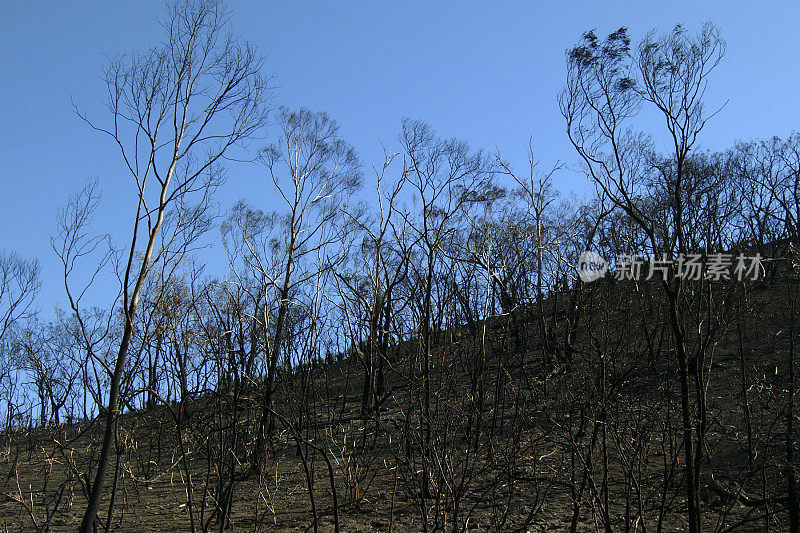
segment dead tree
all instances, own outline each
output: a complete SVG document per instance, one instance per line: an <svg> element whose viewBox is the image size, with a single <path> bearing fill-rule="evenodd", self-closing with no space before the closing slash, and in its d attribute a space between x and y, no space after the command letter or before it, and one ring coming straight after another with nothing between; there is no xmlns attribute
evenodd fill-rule
<svg viewBox="0 0 800 533"><path fill-rule="evenodd" d="M315 113L305 109L294 112L282 107L277 118L282 132L279 141L262 150L260 159L266 167L277 194L286 206L282 218L284 234L277 242L281 253L275 263L267 265L262 241L246 241L248 261L252 264L277 304L274 318L263 317L265 323L275 324L270 339L266 340L267 372L263 385L263 404L255 453L263 456L266 437L272 434L274 427L274 398L278 363L282 356L286 324L292 305L292 298L301 286L314 279L321 270L329 269L335 264L325 253L330 244L336 242L346 229L344 213L351 193L360 186L360 163L354 151L338 134L338 125L326 113ZM323 260L314 266L308 264L319 251Z"/></svg>
<svg viewBox="0 0 800 533"><path fill-rule="evenodd" d="M253 49L226 33L227 14L219 2L193 2L186 0L170 4L164 27L167 33L163 45L148 52L119 56L111 61L105 73L111 119L106 125L91 119L82 111L76 111L92 128L109 136L118 150L137 192L133 208L130 239L119 267L124 324L115 361L108 369L110 376L103 442L87 507L80 530L85 533L91 530L103 492L116 421L119 415L120 383L133 332L142 288L154 264L164 259L174 239L185 234L185 225L201 215L208 198L224 176L220 166L226 153L259 130L266 121L266 101L270 92L261 72L261 60ZM173 236L162 234L162 227L169 216L176 219Z"/></svg>
<svg viewBox="0 0 800 533"><path fill-rule="evenodd" d="M661 258L673 258L690 252L687 234L685 181L687 159L709 117L704 111L703 100L709 76L724 55L725 45L715 27L707 23L695 39L679 26L661 38L651 33L641 42L633 60L630 53L630 42L625 27L613 33L601 42L592 31L584 34L582 43L567 52L568 73L566 86L559 99L561 111L566 120L568 135L598 189L640 226L647 235L651 252ZM691 353L687 336L686 298L687 288L685 279L673 275L663 280L662 286L668 300L670 325L678 362L684 435L684 449L688 524L690 533L699 533L702 529L702 514L699 490L699 478L706 426L703 375L692 371L703 363L705 352ZM652 216L646 201L648 193L648 164L652 159L646 137L626 129L630 121L643 106L648 106L664 117L671 146L669 162L673 172L661 176L670 195L668 227L660 227L661 220ZM699 394L692 400L691 378L695 379L695 389Z"/></svg>

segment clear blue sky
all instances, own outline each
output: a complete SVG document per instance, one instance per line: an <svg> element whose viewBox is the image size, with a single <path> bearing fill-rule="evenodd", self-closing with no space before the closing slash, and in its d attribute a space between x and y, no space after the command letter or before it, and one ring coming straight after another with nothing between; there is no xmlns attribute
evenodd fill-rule
<svg viewBox="0 0 800 533"><path fill-rule="evenodd" d="M712 107L728 101L726 108L708 126L700 143L709 149L723 149L740 140L786 135L800 127L800 31L800 4L793 2L712 2L626 3L586 2L231 2L231 30L252 42L266 58L266 71L274 77L277 104L326 111L340 123L342 135L353 144L367 166L381 164L380 140L394 146L402 117L425 119L443 135L464 138L475 148L498 149L517 167L524 168L529 137L544 168L559 160L576 163L556 101L565 73L564 51L578 41L582 32L594 28L602 36L624 25L636 43L650 28L666 32L679 22L695 32L703 21L714 20L728 43L728 54L712 78L707 100ZM55 231L56 210L90 177L99 178L104 190L104 204L97 216L98 231L110 231L122 241L134 203L131 186L109 139L89 130L72 112L71 97L93 118L107 118L102 104L105 88L100 76L109 56L156 44L163 36L156 20L165 13L161 0L129 2L23 2L0 0L0 246L42 261L44 286L40 306L47 312L64 299L57 262L49 246L49 235ZM230 179L218 199L224 209L243 196L258 207L271 208L265 175L258 167L241 165L231 168ZM558 175L563 191L586 192L585 181L573 170Z"/></svg>

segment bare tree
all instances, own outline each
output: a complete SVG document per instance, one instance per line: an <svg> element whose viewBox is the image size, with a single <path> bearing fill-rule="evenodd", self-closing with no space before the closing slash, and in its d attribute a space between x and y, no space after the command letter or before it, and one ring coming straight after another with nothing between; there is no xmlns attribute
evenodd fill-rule
<svg viewBox="0 0 800 533"><path fill-rule="evenodd" d="M344 213L351 193L360 186L360 165L354 150L338 135L338 125L326 113L316 113L303 109L295 112L282 107L278 115L281 136L278 142L262 150L260 159L266 167L278 195L285 205L285 210L278 215L280 224L270 224L267 229L285 231L279 238L265 233L263 224L242 234L245 259L254 271L261 285L271 295L265 298L261 319L273 331L266 341L267 373L263 383L263 409L255 448L256 466L260 469L266 436L272 434L274 426L274 397L278 364L283 356L285 366L290 367L292 362L283 351L287 323L295 296L302 287L315 279L321 270L330 269L337 261L326 250L346 230ZM265 214L241 206L240 226L254 220L264 220ZM273 300L275 304L274 317L269 314Z"/></svg>
<svg viewBox="0 0 800 533"><path fill-rule="evenodd" d="M446 256L443 251L454 237L457 218L465 205L478 199L491 184L492 168L482 153L471 151L466 143L453 139L438 139L430 126L420 121L404 120L400 139L403 150L403 172L413 192L417 210L411 226L415 235L413 241L419 260L412 263L412 275L417 281L415 300L418 307L418 346L417 359L421 366L420 371L422 386L419 417L421 429L421 455L422 459L421 504L424 514L427 498L431 497L431 473L434 468L433 436L431 359L435 332L434 314L435 306L436 271Z"/></svg>
<svg viewBox="0 0 800 533"><path fill-rule="evenodd" d="M7 424L10 426L15 415L15 408L13 398L16 385L12 370L15 366L12 359L13 332L19 324L35 316L35 310L34 303L40 287L39 273L40 269L38 261L21 259L15 252L5 251L0 251L0 359L5 370L0 375L4 391Z"/></svg>
<svg viewBox="0 0 800 533"><path fill-rule="evenodd" d="M87 508L81 526L83 533L91 530L102 495L119 406L120 383L131 338L142 288L154 264L169 255L169 237L159 246L165 219L171 216L177 219L175 236L183 235L184 223L196 217L223 176L220 166L227 152L253 135L266 123L266 99L270 93L262 74L260 58L248 44L235 39L225 32L228 15L219 1L187 1L170 4L164 27L167 33L164 44L147 52L120 56L112 60L105 73L111 117L109 126L103 126L76 111L93 128L108 135L116 146L135 186L136 198L129 243L120 266L121 295L124 323L116 357L109 369L110 379L103 444Z"/></svg>
<svg viewBox="0 0 800 533"><path fill-rule="evenodd" d="M584 34L582 44L568 51L567 84L558 101L567 123L567 133L598 189L640 226L648 238L652 253L660 257L672 258L688 253L685 183L687 159L709 117L704 111L703 101L709 76L724 55L725 45L714 25L706 24L695 38L679 26L659 39L652 31L641 43L634 58L630 54L630 40L624 27L613 33L602 42L591 32ZM670 310L670 322L679 368L684 436L684 448L689 532L702 531L699 489L699 477L706 429L705 410L704 348L691 355L687 334L686 299L686 281L681 277L674 276L662 283ZM634 133L627 125L643 106L649 106L663 117L672 148L669 158L670 172L659 174L665 189L669 191L669 215L666 220L653 216L647 200L652 157L648 137ZM690 376L695 378L695 405L692 405Z"/></svg>
<svg viewBox="0 0 800 533"><path fill-rule="evenodd" d="M39 273L40 269L38 261L21 259L15 252L0 251L0 344L5 340L7 335L14 327L18 323L25 320L35 313L34 302L40 287Z"/></svg>
<svg viewBox="0 0 800 533"><path fill-rule="evenodd" d="M364 380L362 392L362 416L378 415L380 404L385 400L383 374L388 355L397 288L404 280L408 271L408 258L398 253L393 239L397 230L394 224L398 217L399 201L405 182L405 175L387 186L386 174L397 154L385 150L383 166L374 169L376 176L377 209L373 217L360 210L347 214L361 231L361 242L352 258L352 268L340 270L336 277L342 310L349 335L355 340L355 350L364 370Z"/></svg>
<svg viewBox="0 0 800 533"><path fill-rule="evenodd" d="M531 147L529 151L529 173L525 176L520 176L512 170L509 164L498 157L498 161L503 173L511 176L518 186L515 197L524 205L520 226L533 238L533 268L526 274L535 276L535 291L533 295L538 311L539 330L543 359L547 359L549 352L553 350L552 341L552 322L548 327L544 300L549 284L551 291L557 284L557 280L548 274L548 265L555 266L559 261L552 262L553 250L559 242L562 228L556 223L558 191L554 190L553 175L561 165L557 164L545 174L536 172L537 163Z"/></svg>

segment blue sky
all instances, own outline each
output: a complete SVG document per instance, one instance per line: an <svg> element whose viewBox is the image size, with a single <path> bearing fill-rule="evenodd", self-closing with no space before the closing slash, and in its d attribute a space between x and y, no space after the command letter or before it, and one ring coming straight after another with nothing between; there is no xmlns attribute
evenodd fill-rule
<svg viewBox="0 0 800 533"><path fill-rule="evenodd" d="M706 99L710 108L728 104L708 125L700 141L707 149L724 149L736 141L787 135L800 125L800 47L797 42L800 3L672 2L668 3L536 2L230 2L232 31L253 43L266 58L265 71L274 77L275 104L326 111L340 123L342 135L357 149L367 169L382 162L381 141L395 147L402 117L425 119L443 136L464 138L475 148L498 149L516 168L525 169L529 137L543 168L561 160L571 166L557 175L561 190L581 195L587 191L555 100L565 76L564 51L576 43L584 31L595 28L601 36L626 25L635 43L651 28L663 32L680 22L693 32L705 21L714 20L728 43L727 55L712 77ZM135 198L110 139L91 131L72 111L72 99L91 117L104 120L102 71L110 56L157 44L163 36L156 20L164 14L164 2L16 2L0 0L0 246L41 260L44 286L40 306L46 313L64 299L57 261L50 248L48 236L54 232L57 208L89 178L99 178L105 198L96 218L98 231L110 232L123 243ZM256 166L236 165L217 200L226 209L241 197L264 209L272 208L266 174ZM265 141L277 133L267 129Z"/></svg>

